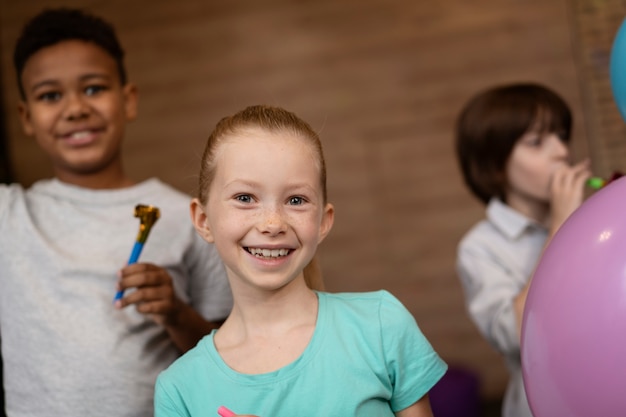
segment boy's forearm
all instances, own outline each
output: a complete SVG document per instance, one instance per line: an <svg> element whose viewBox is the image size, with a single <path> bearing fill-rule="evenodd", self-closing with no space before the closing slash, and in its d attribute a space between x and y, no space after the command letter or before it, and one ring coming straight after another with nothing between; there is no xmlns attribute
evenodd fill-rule
<svg viewBox="0 0 626 417"><path fill-rule="evenodd" d="M205 319L196 311L190 306L182 302L176 317L164 324L165 329L176 346L184 353L194 347L200 339L221 325L223 321L212 322Z"/></svg>
<svg viewBox="0 0 626 417"><path fill-rule="evenodd" d="M521 334L523 318L525 304L527 297L530 285L530 279L529 281L515 298L513 302L513 307L515 312L517 329L517 334L519 338L521 338Z"/></svg>

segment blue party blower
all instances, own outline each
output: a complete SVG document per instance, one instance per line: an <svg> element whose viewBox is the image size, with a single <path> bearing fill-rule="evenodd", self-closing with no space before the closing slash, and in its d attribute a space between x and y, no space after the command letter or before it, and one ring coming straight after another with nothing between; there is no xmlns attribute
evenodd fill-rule
<svg viewBox="0 0 626 417"><path fill-rule="evenodd" d="M153 206L139 204L135 207L134 216L140 219L140 223L139 232L128 262L128 266L137 262L152 227L160 217L160 212L158 208ZM116 294L113 301L119 300L124 296L124 291L120 290Z"/></svg>

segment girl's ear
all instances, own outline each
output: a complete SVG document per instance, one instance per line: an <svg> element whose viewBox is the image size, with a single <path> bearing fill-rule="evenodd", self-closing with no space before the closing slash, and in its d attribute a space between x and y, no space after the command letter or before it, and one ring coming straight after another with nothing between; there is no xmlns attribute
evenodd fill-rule
<svg viewBox="0 0 626 417"><path fill-rule="evenodd" d="M207 217L205 213L202 205L200 201L195 197L190 204L190 211L192 222L198 234L205 240L210 243L213 243L214 241Z"/></svg>
<svg viewBox="0 0 626 417"><path fill-rule="evenodd" d="M320 232L318 242L318 244L321 243L328 234L333 226L334 220L334 206L328 202L325 207L322 216L320 227Z"/></svg>

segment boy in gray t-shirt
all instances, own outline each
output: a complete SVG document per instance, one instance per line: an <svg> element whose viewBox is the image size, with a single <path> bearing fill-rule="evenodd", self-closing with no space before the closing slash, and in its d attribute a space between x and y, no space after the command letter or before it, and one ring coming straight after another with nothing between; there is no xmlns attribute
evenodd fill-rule
<svg viewBox="0 0 626 417"><path fill-rule="evenodd" d="M200 239L188 218L190 198L154 178L137 184L125 172L120 151L126 123L136 117L137 88L126 80L122 51L112 27L100 18L72 9L53 9L42 12L27 23L13 53L21 97L19 111L25 133L34 138L51 159L55 178L37 182L27 190L18 185L0 186L0 324L7 412L9 416L152 416L153 385L157 374L218 325L232 308L232 298L223 266L215 250ZM126 266L140 223L132 213L137 203L157 206L161 213L138 263ZM113 304L113 296L122 289L125 297Z"/></svg>

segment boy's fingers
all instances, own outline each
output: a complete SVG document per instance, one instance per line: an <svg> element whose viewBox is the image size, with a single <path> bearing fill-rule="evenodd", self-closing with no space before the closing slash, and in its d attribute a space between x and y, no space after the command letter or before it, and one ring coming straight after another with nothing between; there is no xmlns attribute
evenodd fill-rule
<svg viewBox="0 0 626 417"><path fill-rule="evenodd" d="M130 268L131 266L124 268L121 272L121 278L119 282L120 289L125 289L134 287L171 285L171 279L168 273L164 269L156 267L138 268Z"/></svg>
<svg viewBox="0 0 626 417"><path fill-rule="evenodd" d="M136 304L137 311L143 314L166 315L172 313L175 309L176 304L169 300L159 300L155 301Z"/></svg>
<svg viewBox="0 0 626 417"><path fill-rule="evenodd" d="M553 175L552 189L553 191L562 190L566 190L572 188L579 188L580 183L585 181L591 176L591 172L589 168L589 164L586 160L573 166L563 166L556 170Z"/></svg>
<svg viewBox="0 0 626 417"><path fill-rule="evenodd" d="M135 263L133 264L127 265L123 267L120 271L123 276L126 275L130 275L145 272L159 267L152 264L146 263Z"/></svg>
<svg viewBox="0 0 626 417"><path fill-rule="evenodd" d="M173 292L170 287L161 286L159 287L141 287L130 293L121 300L124 307L125 305L136 304L146 303L163 300L171 300L173 296Z"/></svg>
<svg viewBox="0 0 626 417"><path fill-rule="evenodd" d="M557 169L554 172L552 176L551 185L551 190L554 191L561 188L564 184L564 183L568 168L567 166L562 166Z"/></svg>

